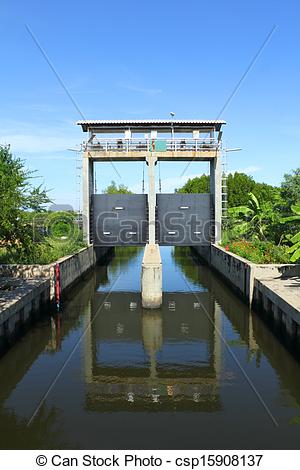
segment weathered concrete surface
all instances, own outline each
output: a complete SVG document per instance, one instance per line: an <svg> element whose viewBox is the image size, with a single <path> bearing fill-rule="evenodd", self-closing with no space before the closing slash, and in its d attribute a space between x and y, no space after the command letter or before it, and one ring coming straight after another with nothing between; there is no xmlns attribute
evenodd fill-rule
<svg viewBox="0 0 300 470"><path fill-rule="evenodd" d="M247 304L259 313L271 318L274 322L294 340L300 341L300 265L282 264L256 264L225 250L221 247L216 245L211 245L210 251L204 250L203 247L197 247L196 252L207 261L210 266L221 275L226 282L240 295Z"/></svg>
<svg viewBox="0 0 300 470"><path fill-rule="evenodd" d="M269 318L279 327L281 331L285 331L288 336L294 341L300 342L300 276L290 276L285 275L275 278L255 279L254 286L254 296L253 305L255 309Z"/></svg>
<svg viewBox="0 0 300 470"><path fill-rule="evenodd" d="M92 246L81 250L76 254L62 258L55 263L47 265L0 265L0 346L15 337L20 328L36 316L36 313L41 311L42 307L54 298L55 270L55 266L58 262L60 268L61 290L62 292L71 286L75 282L85 273L96 264L97 261L108 252L109 248L97 249L95 250Z"/></svg>
<svg viewBox="0 0 300 470"><path fill-rule="evenodd" d="M109 248L98 249L96 250L91 246L89 246L72 255L64 257L55 262L45 265L22 265L18 264L10 265L0 265L0 280L2 276L28 279L43 278L50 279L50 300L54 299L55 266L58 262L60 268L61 288L62 292L68 288L86 272L94 266L99 258L100 257L105 255Z"/></svg>
<svg viewBox="0 0 300 470"><path fill-rule="evenodd" d="M154 309L160 307L162 303L162 265L159 247L160 246L156 244L146 245L142 262L141 286L142 304L144 308Z"/></svg>
<svg viewBox="0 0 300 470"><path fill-rule="evenodd" d="M68 288L76 281L85 273L93 267L94 267L97 261L99 254L99 249L97 253L92 245L89 247L81 250L77 253L73 255L62 258L56 262L60 265L61 290L63 291ZM56 263L53 263L51 267L51 279L55 280L54 279L54 268ZM104 248L102 254L108 251L108 248ZM54 282L52 286L52 292L54 295Z"/></svg>
<svg viewBox="0 0 300 470"><path fill-rule="evenodd" d="M255 297L254 302L261 303L264 310L274 310L274 308L278 308L292 319L300 326L300 277L279 277L277 278L255 279ZM266 302L267 299L270 302Z"/></svg>
<svg viewBox="0 0 300 470"><path fill-rule="evenodd" d="M12 338L15 334L19 327L31 320L31 316L41 309L43 305L49 301L50 289L50 283L49 279L45 279L39 278L35 279L7 278L2 277L0 280L0 340Z"/></svg>
<svg viewBox="0 0 300 470"><path fill-rule="evenodd" d="M225 250L224 248L213 243L208 251L206 247L196 247L196 252L216 271L221 274L224 279L236 292L240 296L250 305L252 304L254 289L254 279L263 279L267 277L277 277L295 266L290 264L255 264L235 254Z"/></svg>

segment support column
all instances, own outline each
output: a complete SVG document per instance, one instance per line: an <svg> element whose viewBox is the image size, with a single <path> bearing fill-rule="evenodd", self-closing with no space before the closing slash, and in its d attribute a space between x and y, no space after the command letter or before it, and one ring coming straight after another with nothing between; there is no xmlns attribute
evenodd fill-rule
<svg viewBox="0 0 300 470"><path fill-rule="evenodd" d="M210 189L212 201L212 205L214 217L214 242L219 242L221 239L222 210L222 178L221 159L221 155L218 151L216 157L210 160Z"/></svg>
<svg viewBox="0 0 300 470"><path fill-rule="evenodd" d="M148 164L149 190L148 191L148 211L149 215L148 221L149 225L148 232L148 243L145 247L144 257L142 263L141 285L142 301L143 308L149 308L154 309L160 307L162 302L162 266L159 246L156 242L156 203L155 180L155 164L158 159L151 154L146 160Z"/></svg>
<svg viewBox="0 0 300 470"><path fill-rule="evenodd" d="M156 202L155 179L155 166L157 161L157 157L152 155L146 158L148 169L148 179L149 183L148 198L148 209L149 217L148 215L149 229L149 239L148 244L156 244L156 226L155 222L156 212Z"/></svg>
<svg viewBox="0 0 300 470"><path fill-rule="evenodd" d="M94 185L94 175L93 160L89 156L87 152L83 153L82 172L82 180L83 202L83 236L84 240L88 245L91 244L91 235L90 231L91 223L91 209L92 197Z"/></svg>
<svg viewBox="0 0 300 470"><path fill-rule="evenodd" d="M142 301L142 305L144 308L155 309L160 307L162 303L162 266L159 245L155 244L146 244L142 264L141 285Z"/></svg>

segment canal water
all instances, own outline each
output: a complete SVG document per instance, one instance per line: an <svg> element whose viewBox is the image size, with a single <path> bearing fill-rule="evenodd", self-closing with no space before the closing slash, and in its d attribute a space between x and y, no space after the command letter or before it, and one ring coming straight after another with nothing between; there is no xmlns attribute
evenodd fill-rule
<svg viewBox="0 0 300 470"><path fill-rule="evenodd" d="M164 300L160 311L142 310L139 291L142 250L137 248L119 249L107 265L98 267L69 292L60 314L45 315L0 360L0 448L22 448L147 449L166 448L175 449L300 448L300 368L298 362L282 345L259 317L251 313L207 267L195 262L189 250L166 247L162 248Z"/></svg>

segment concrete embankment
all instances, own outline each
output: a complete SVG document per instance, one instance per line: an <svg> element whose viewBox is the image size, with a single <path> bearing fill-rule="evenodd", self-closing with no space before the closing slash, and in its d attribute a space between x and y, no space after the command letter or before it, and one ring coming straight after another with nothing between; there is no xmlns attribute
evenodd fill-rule
<svg viewBox="0 0 300 470"><path fill-rule="evenodd" d="M33 279L12 278L2 277L0 279L0 346L7 342L14 340L18 333L31 322L49 301L50 291L50 280L41 278Z"/></svg>
<svg viewBox="0 0 300 470"><path fill-rule="evenodd" d="M60 259L56 262L45 265L0 265L0 345L14 339L22 328L33 320L47 308L53 300L55 295L55 268L58 264L60 276L60 289L62 294L77 281L108 253L109 248L99 249L95 249L92 247L88 247L81 250L77 253Z"/></svg>
<svg viewBox="0 0 300 470"><path fill-rule="evenodd" d="M278 326L287 332L288 335L294 340L300 341L300 276L288 276L287 273L285 275L275 278L255 279L254 284L254 289L253 308L258 311L261 311Z"/></svg>
<svg viewBox="0 0 300 470"><path fill-rule="evenodd" d="M290 336L300 342L300 265L284 264L255 264L239 256L227 251L223 248L217 245L206 246L193 248L208 264L213 270L220 274L227 284L252 308L258 312L266 316L280 326L282 331L284 331Z"/></svg>

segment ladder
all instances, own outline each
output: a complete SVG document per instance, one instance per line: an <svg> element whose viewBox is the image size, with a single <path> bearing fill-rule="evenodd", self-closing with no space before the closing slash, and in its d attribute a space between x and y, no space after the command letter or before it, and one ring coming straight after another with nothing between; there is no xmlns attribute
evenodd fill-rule
<svg viewBox="0 0 300 470"><path fill-rule="evenodd" d="M222 196L222 223L226 223L227 219L228 211L228 201L227 180L227 152L224 150L222 153L222 178L221 183L222 193L221 198Z"/></svg>

